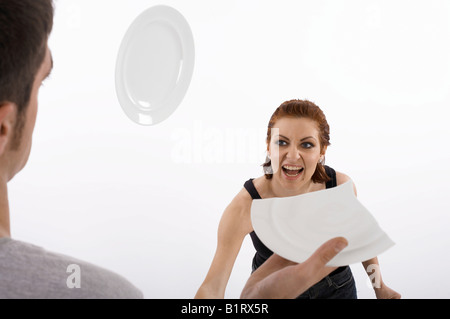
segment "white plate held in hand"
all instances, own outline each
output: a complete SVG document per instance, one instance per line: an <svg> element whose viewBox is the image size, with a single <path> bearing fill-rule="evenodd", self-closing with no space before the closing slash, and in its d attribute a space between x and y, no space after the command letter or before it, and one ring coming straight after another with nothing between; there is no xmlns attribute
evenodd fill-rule
<svg viewBox="0 0 450 319"><path fill-rule="evenodd" d="M394 243L380 227L368 210L359 202L354 193L353 182L349 181L341 185L328 189L290 197L253 200L251 208L251 218L254 231L262 242L275 253L289 260L300 263L308 259L317 248L330 239L337 237L345 237L349 245L329 262L328 266L338 267L368 260L390 248Z"/></svg>
<svg viewBox="0 0 450 319"><path fill-rule="evenodd" d="M154 125L168 118L175 110L181 102L189 86L193 71L195 55L193 36L190 28L184 17L176 10L167 6L160 5L149 8L139 15L130 26L123 39L118 54L116 65L115 80L117 97L122 108L129 118L135 122L144 125Z"/></svg>

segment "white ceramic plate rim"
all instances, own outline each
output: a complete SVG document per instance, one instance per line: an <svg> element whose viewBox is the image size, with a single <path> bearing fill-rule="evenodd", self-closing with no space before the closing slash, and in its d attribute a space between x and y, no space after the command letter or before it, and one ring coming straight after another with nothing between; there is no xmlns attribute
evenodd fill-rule
<svg viewBox="0 0 450 319"><path fill-rule="evenodd" d="M130 119L139 124L144 125L154 125L168 118L177 108L183 99L190 84L194 68L195 54L194 41L191 29L183 15L173 8L165 5L158 5L150 8L141 13L130 25L123 38L117 55L115 74L115 84L117 97L123 110ZM160 21L170 24L179 36L182 53L182 65L178 81L173 89L162 103L163 104L148 110L144 110L129 97L124 82L124 68L126 57L126 53L130 41L134 35L146 21Z"/></svg>

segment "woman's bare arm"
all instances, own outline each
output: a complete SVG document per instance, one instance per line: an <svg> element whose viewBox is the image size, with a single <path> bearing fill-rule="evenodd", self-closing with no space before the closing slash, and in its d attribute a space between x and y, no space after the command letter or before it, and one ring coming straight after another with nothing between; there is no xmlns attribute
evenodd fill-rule
<svg viewBox="0 0 450 319"><path fill-rule="evenodd" d="M215 299L224 298L225 291L231 272L245 236L252 231L250 218L251 198L247 191L244 188L233 200L223 213L218 230L218 236L216 252L206 277L196 294L194 298L204 298Z"/></svg>

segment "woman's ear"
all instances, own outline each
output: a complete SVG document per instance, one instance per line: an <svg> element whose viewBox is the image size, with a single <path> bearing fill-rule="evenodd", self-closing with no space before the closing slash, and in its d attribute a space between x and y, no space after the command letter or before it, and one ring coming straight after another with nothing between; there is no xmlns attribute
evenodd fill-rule
<svg viewBox="0 0 450 319"><path fill-rule="evenodd" d="M6 146L12 138L14 122L15 110L15 104L10 102L0 102L0 157L5 152Z"/></svg>
<svg viewBox="0 0 450 319"><path fill-rule="evenodd" d="M325 155L327 148L327 146L324 146L321 151L319 159L318 164L322 164L323 165L325 161Z"/></svg>

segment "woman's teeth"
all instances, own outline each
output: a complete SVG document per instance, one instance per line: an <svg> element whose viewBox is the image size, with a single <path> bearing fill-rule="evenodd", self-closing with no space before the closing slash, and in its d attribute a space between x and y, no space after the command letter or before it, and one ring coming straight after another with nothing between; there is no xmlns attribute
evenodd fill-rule
<svg viewBox="0 0 450 319"><path fill-rule="evenodd" d="M288 170L298 170L302 169L302 167L292 166L287 165L283 165L283 169L284 168Z"/></svg>
<svg viewBox="0 0 450 319"><path fill-rule="evenodd" d="M287 176L292 177L298 176L303 170L305 168L301 167L292 166L286 165L284 165L282 166L283 170Z"/></svg>

